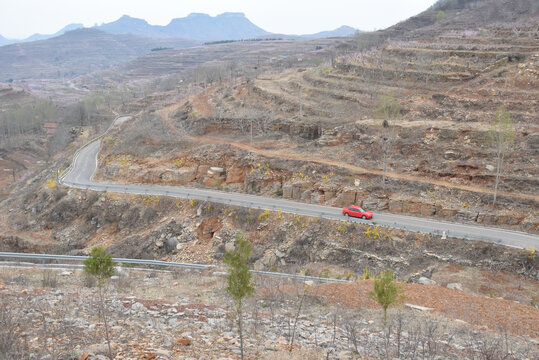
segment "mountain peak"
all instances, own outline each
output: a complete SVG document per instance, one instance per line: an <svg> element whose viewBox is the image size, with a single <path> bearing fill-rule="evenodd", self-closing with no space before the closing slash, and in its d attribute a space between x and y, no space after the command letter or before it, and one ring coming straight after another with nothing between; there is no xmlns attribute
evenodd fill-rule
<svg viewBox="0 0 539 360"><path fill-rule="evenodd" d="M200 41L235 40L246 39L269 34L251 22L240 12L227 12L213 17L207 14L199 13L192 13L185 17L172 19L168 25L160 28L162 36L169 37L174 37L199 40Z"/></svg>
<svg viewBox="0 0 539 360"><path fill-rule="evenodd" d="M109 24L118 23L135 23L148 24L146 20L129 16L130 15L123 15L117 20Z"/></svg>
<svg viewBox="0 0 539 360"><path fill-rule="evenodd" d="M237 18L244 18L246 17L244 13L242 12L227 12L220 14L215 17L217 17Z"/></svg>
<svg viewBox="0 0 539 360"><path fill-rule="evenodd" d="M207 18L211 17L210 15L203 13L191 13L186 17L189 18ZM174 20L176 20L175 18Z"/></svg>

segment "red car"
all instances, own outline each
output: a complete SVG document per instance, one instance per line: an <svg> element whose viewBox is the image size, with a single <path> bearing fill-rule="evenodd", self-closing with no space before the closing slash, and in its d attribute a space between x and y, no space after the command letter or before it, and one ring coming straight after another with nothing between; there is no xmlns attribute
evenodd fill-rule
<svg viewBox="0 0 539 360"><path fill-rule="evenodd" d="M342 212L344 216L348 217L348 216L361 218L364 219L372 219L373 215L374 214L370 211L366 211L359 206L351 206L347 207L344 207Z"/></svg>

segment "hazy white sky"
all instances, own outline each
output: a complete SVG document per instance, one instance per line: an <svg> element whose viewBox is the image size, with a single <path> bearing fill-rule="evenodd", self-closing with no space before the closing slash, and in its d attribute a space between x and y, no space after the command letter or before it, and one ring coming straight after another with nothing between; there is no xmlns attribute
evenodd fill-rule
<svg viewBox="0 0 539 360"><path fill-rule="evenodd" d="M88 27L98 23L114 21L124 14L143 19L154 25L167 25L173 18L184 17L193 12L207 13L214 16L224 12L243 12L255 24L269 32L291 34L305 34L334 29L342 25L347 25L364 30L382 29L427 9L436 0L264 0L46 0L0 0L0 35L9 38L18 39L27 37L35 33L50 34L56 32L66 25L72 23L82 23Z"/></svg>

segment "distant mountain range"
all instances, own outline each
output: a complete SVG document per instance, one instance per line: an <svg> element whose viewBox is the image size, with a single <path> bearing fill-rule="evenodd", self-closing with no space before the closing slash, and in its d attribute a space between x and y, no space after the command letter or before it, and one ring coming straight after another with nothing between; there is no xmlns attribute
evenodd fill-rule
<svg viewBox="0 0 539 360"><path fill-rule="evenodd" d="M343 37L350 36L354 34L359 30L353 28L349 26L342 26L334 30L318 32L318 33L307 35L300 35L301 38L306 39L328 38L335 37Z"/></svg>
<svg viewBox="0 0 539 360"><path fill-rule="evenodd" d="M0 35L0 46L6 45L12 43L12 40L7 39Z"/></svg>
<svg viewBox="0 0 539 360"><path fill-rule="evenodd" d="M96 27L105 32L115 34L124 34L128 33L141 36L157 38L180 38L204 41L227 40L237 40L271 35L268 32L255 25L245 17L243 13L226 13L213 17L206 14L194 13L186 17L173 19L167 26L150 25L143 19L132 18L126 15L113 22Z"/></svg>
<svg viewBox="0 0 539 360"><path fill-rule="evenodd" d="M9 39L5 38L0 35L0 46L16 43L24 42L28 42L47 39L59 36L69 31L79 29L84 27L83 24L73 23L75 24L70 24L66 26L57 32L53 34L42 34L36 33L27 38L21 40L17 40Z"/></svg>
<svg viewBox="0 0 539 360"><path fill-rule="evenodd" d="M157 49L173 48L177 49L196 46L201 43L197 41L172 38L166 39L150 38L127 34L109 34L93 28L83 28L66 32L65 34L48 39L24 43L7 45L0 47L0 81L5 81L9 79L32 78L70 77L106 68L113 65L130 60Z"/></svg>
<svg viewBox="0 0 539 360"><path fill-rule="evenodd" d="M242 13L232 13L228 12L213 17L206 14L194 13L182 18L174 18L167 26L153 25L149 24L146 20L135 18L125 15L115 21L92 27L105 33L114 34L128 34L153 38L177 38L201 41L199 42L226 40L236 40L266 37L278 37L305 39L350 36L357 30L348 26L342 26L332 31L324 31L316 34L306 35L290 35L272 34L255 25ZM47 35L35 34L23 40L13 40L4 38L0 34L0 46L21 42L27 42L46 39L58 36L72 30L82 28L83 24L70 24L54 34Z"/></svg>

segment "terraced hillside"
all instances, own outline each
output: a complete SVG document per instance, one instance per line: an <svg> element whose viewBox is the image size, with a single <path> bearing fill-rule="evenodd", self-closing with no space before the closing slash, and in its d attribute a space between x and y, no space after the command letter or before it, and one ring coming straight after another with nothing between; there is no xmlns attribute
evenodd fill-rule
<svg viewBox="0 0 539 360"><path fill-rule="evenodd" d="M182 49L178 48L152 52L131 61L119 67L113 75L116 80L129 81L175 74L183 75L183 80L210 83L241 76L254 77L266 72L280 72L287 68L313 66L330 57L340 48L348 48L350 44L350 39L344 38L342 39L285 40L260 40L217 43L211 43L199 46ZM186 74L198 70L198 75L194 79Z"/></svg>
<svg viewBox="0 0 539 360"><path fill-rule="evenodd" d="M275 194L315 203L342 204L361 201L366 206L374 209L506 226L535 232L538 223L535 211L537 206L539 129L537 114L539 107L538 66L539 46L536 22L494 22L482 17L475 28L471 22L469 12L482 12L493 1L483 1L484 8L447 9L448 20L430 24L431 11L381 33L380 38L425 18L427 25L367 49L360 44L362 37L351 39L340 47L351 49L355 40L360 50L343 52L336 58L326 57L320 66L288 69L278 73L264 73L246 82L223 81L174 106L172 116L164 115L165 125L180 134L194 137L203 147L190 147L190 152L165 151L168 155L151 162L153 167L144 169L149 160L142 160L134 153L129 164L118 164L114 156L129 153L124 147L112 145L105 147L103 177L143 181L177 183L188 181L211 187L218 186L243 191ZM516 123L515 147L507 154L500 187L501 200L496 208L491 207L495 174L495 153L487 135L498 106L504 106ZM383 137L388 137L381 120L373 118L374 108L384 95L392 95L402 106L400 117L389 122L394 139L390 148L387 175L390 181L385 187L381 185L383 162ZM226 170L221 179L214 179L194 169L194 175L187 178L162 174L179 166L219 166Z"/></svg>

